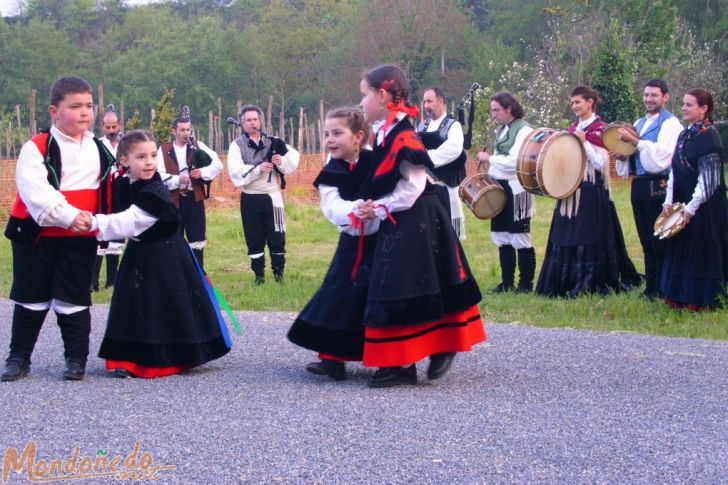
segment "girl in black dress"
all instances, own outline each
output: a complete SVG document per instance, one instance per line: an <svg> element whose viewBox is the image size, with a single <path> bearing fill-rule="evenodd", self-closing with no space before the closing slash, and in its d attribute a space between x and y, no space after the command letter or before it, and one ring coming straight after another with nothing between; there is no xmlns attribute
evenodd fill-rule
<svg viewBox="0 0 728 485"><path fill-rule="evenodd" d="M446 208L438 197L436 187L428 181L427 170L434 168L408 117L418 115L418 109L407 103L409 84L403 72L397 66L383 65L368 71L361 82L362 108L375 133L373 155L376 165L372 180L371 205L362 209L365 221L377 217L381 222L374 251L364 320L365 328L363 362L365 366L379 367L368 382L371 388L417 383L415 362L429 357L428 378L432 380L442 377L449 369L457 352L470 351L475 344L485 341L486 336L478 305L482 295L472 274Z"/></svg>
<svg viewBox="0 0 728 485"><path fill-rule="evenodd" d="M157 148L154 138L144 131L136 130L124 135L118 147L119 160L127 168L130 184L119 192L127 201L125 210L111 215L96 215L93 226L99 240L130 239L120 266L110 308L107 327L99 353L106 361L106 368L120 378L133 376L149 378L172 375L221 357L230 350L231 342L212 290L188 245L179 232L180 217L157 171Z"/></svg>
<svg viewBox="0 0 728 485"><path fill-rule="evenodd" d="M337 228L340 234L338 244L329 269L320 288L296 319L288 334L288 338L295 344L318 352L320 360L307 364L306 369L311 373L328 376L336 380L345 379L345 361L362 360L364 333L363 318L367 294L371 263L379 221L375 220L361 224L359 208L369 200L373 162L371 151L361 149L368 138L369 127L361 113L352 108L339 108L327 113L324 132L326 147L331 157L314 182L320 193L320 202L323 213Z"/></svg>

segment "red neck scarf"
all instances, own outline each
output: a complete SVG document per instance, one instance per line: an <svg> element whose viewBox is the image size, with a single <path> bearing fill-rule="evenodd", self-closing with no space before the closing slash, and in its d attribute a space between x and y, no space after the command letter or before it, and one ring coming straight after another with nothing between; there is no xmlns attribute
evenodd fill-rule
<svg viewBox="0 0 728 485"><path fill-rule="evenodd" d="M381 145L384 146L388 129L393 125L399 113L404 113L411 117L415 117L419 116L419 110L417 106L407 106L403 100L400 100L398 104L395 105L392 101L387 104L387 109L390 111L382 127L384 135L384 138Z"/></svg>

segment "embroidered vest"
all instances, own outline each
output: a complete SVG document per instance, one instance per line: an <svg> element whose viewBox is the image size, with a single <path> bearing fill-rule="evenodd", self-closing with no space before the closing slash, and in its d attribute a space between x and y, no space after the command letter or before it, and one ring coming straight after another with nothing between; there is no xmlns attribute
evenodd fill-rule
<svg viewBox="0 0 728 485"><path fill-rule="evenodd" d="M288 151L285 143L282 139L265 135L261 136L259 144L256 145L246 133L236 139L235 142L240 150L242 159L245 164L255 166L267 161L271 161L273 154L286 155ZM285 176L276 165L273 171L279 177L281 190L286 189L286 183Z"/></svg>
<svg viewBox="0 0 728 485"><path fill-rule="evenodd" d="M174 147L172 142L161 145L166 172L173 175L179 175L180 171L180 167L179 162L176 158ZM206 198L204 187L204 181L201 179L191 179L191 183L195 199L195 201L204 201ZM192 152L187 145L186 150L186 156L185 165L188 169L188 175L192 168L193 150ZM180 202L180 189L173 189L171 193L174 204L178 209Z"/></svg>

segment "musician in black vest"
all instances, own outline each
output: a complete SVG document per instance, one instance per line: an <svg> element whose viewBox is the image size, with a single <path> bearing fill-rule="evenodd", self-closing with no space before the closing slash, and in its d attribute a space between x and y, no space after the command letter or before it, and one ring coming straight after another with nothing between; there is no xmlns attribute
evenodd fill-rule
<svg viewBox="0 0 728 485"><path fill-rule="evenodd" d="M266 135L262 130L262 112L257 106L249 105L242 108L239 117L244 133L230 145L228 155L228 171L233 182L241 191L240 205L244 233L256 285L264 283L265 277L265 259L264 252L267 244L270 254L272 271L276 282L282 283L285 264L285 223L283 199L281 190L285 188L285 176L295 171L299 162L299 153L279 138Z"/></svg>
<svg viewBox="0 0 728 485"><path fill-rule="evenodd" d="M181 229L201 266L204 266L203 251L206 244L206 217L204 200L209 197L209 187L205 187L206 183L213 181L222 171L223 165L216 153L203 143L192 139L192 126L190 118L178 118L173 121L172 130L174 141L160 145L158 152L158 171L167 188L171 193L175 206L179 208L182 222ZM202 150L212 161L209 165L196 169L193 162L196 150Z"/></svg>
<svg viewBox="0 0 728 485"><path fill-rule="evenodd" d="M477 155L478 162L489 163L489 173L503 188L506 194L507 202L502 212L491 220L491 234L493 242L498 246L502 277L502 282L492 291L496 293L514 290L525 293L532 292L536 263L530 232L530 220L534 213L534 196L523 189L516 176L516 167L517 157L522 145L533 129L528 123L523 120L524 109L512 94L505 92L499 92L491 98L491 114L496 125L495 153L491 154L484 150ZM519 284L515 287L515 275L516 261L519 268Z"/></svg>
<svg viewBox="0 0 728 485"><path fill-rule="evenodd" d="M435 85L426 89L423 95L423 102L427 117L418 128L418 134L423 143L432 162L435 167L434 172L437 184L447 189L448 197L448 206L453 226L457 235L461 240L465 239L464 214L458 191L458 186L466 176L465 167L466 155L463 149L464 137L462 125L453 117L447 113L447 109L445 95L442 89Z"/></svg>
<svg viewBox="0 0 728 485"><path fill-rule="evenodd" d="M634 123L638 136L623 128L619 129L620 139L637 147L637 152L627 159L621 153L613 152L609 154L618 160L617 167L618 174L625 178L632 175L631 201L637 230L644 255L646 288L643 294L649 298L660 298L659 286L665 251L665 242L654 236L654 224L662 209L662 203L665 197L671 162L678 138L683 129L682 122L665 107L670 98L666 82L661 79L654 79L647 82L644 88L643 99L646 115Z"/></svg>

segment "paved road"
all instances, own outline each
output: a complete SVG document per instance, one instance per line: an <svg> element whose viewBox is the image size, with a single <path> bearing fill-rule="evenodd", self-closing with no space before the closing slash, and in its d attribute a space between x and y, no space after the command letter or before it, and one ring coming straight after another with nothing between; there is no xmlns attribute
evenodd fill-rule
<svg viewBox="0 0 728 485"><path fill-rule="evenodd" d="M54 317L47 321L35 352L31 375L18 383L0 383L0 453L12 446L22 451L30 440L37 444L36 471L43 473L43 460L68 462L77 446L82 458L98 463L102 455L128 457L138 441L145 466L175 466L173 470L157 470L158 483L571 483L726 483L728 477L728 343L498 324L488 325L490 343L457 358L452 372L436 383L424 382L415 387L375 390L364 387L370 371L355 365L350 380L338 383L307 374L302 368L312 355L289 344L285 337L292 313L240 313L246 329L229 356L184 375L154 380L107 378L100 359L92 357L85 382L61 382L62 346ZM93 307L92 349L98 349L103 332L107 307ZM11 303L0 299L0 313L6 323L0 328L3 355L9 338ZM10 472L8 483L25 483L28 476ZM83 483L111 482L100 478Z"/></svg>

